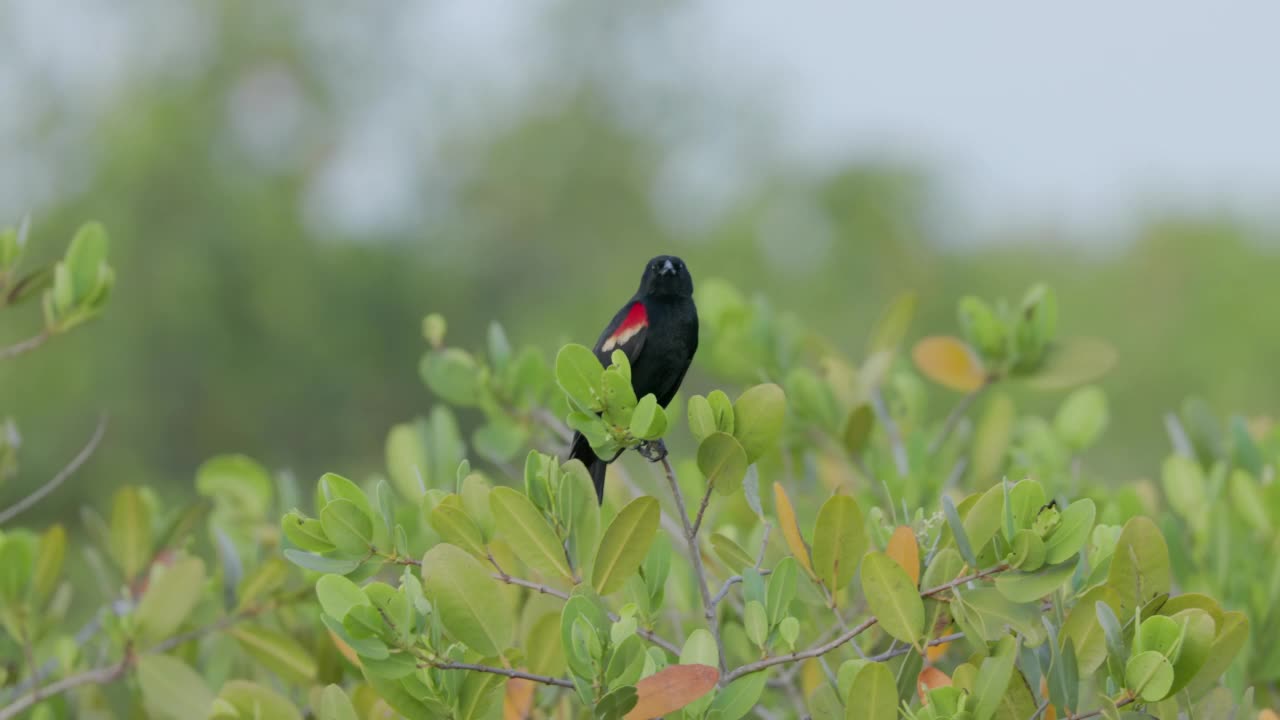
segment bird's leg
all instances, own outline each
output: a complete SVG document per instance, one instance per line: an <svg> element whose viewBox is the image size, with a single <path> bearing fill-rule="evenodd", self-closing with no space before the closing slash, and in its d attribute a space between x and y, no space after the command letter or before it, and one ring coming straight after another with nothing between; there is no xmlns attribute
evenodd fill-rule
<svg viewBox="0 0 1280 720"><path fill-rule="evenodd" d="M654 441L645 441L636 447L637 452L643 457L651 462L658 462L667 457L668 451L663 440L659 439Z"/></svg>

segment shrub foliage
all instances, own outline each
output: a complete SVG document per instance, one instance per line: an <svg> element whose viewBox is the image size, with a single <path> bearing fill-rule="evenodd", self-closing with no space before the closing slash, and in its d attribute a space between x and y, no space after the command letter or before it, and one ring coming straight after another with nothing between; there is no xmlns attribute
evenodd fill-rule
<svg viewBox="0 0 1280 720"><path fill-rule="evenodd" d="M665 409L631 391L625 355L605 368L581 345L565 345L551 360L535 347L513 347L495 323L482 353L449 346L444 318L426 317L421 377L439 400L425 416L389 430L384 473L357 481L326 473L305 496L295 481L243 456L216 456L196 470L194 503L172 506L146 487L121 486L107 509L84 508L74 548L62 524L35 532L12 522L61 479L0 512L0 717L294 718L667 718L735 720L744 716L940 720L1120 717L1244 717L1280 675L1277 627L1280 492L1272 480L1280 436L1235 417L1224 423L1195 401L1165 419L1174 448L1155 482L1111 486L1090 475L1086 454L1108 425L1107 396L1091 383L1107 371L1115 355L1100 339L1058 337L1055 294L1038 285L1018 304L962 298L956 336L924 337L904 353L914 302L909 294L891 303L856 361L791 317L712 279L700 287L704 372L740 389L688 396ZM90 224L54 268L25 275L15 270L26 233L0 235L0 286L9 305L43 292L44 330L3 357L24 353L99 313L112 285L104 231ZM653 464L630 452L612 467L602 506L581 463L561 463L570 430L582 431L602 455L662 439L671 453ZM1022 390L1069 391L1050 419L1017 412ZM945 414L931 411L929 382L960 394ZM0 447L0 470L13 475L19 450L12 430ZM66 618L74 604L98 607L86 625L70 628Z"/></svg>

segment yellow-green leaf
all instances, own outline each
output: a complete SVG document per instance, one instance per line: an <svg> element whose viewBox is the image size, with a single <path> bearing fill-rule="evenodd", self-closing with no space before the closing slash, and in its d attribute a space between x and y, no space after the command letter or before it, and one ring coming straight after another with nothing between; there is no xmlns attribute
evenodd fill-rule
<svg viewBox="0 0 1280 720"><path fill-rule="evenodd" d="M883 629L890 635L904 642L916 644L923 638L925 631L925 615L923 602L915 585L902 567L885 553L871 552L863 559L861 575L863 591L869 607Z"/></svg>
<svg viewBox="0 0 1280 720"><path fill-rule="evenodd" d="M549 523L525 495L509 487L497 487L490 492L490 505L497 524L498 532L507 538L512 549L521 560L539 573L548 576L559 576L572 582L572 572L568 564L562 544Z"/></svg>
<svg viewBox="0 0 1280 720"><path fill-rule="evenodd" d="M897 720L898 693L893 675L886 664L873 662L865 665L855 675L846 705L845 720Z"/></svg>
<svg viewBox="0 0 1280 720"><path fill-rule="evenodd" d="M697 463L709 486L722 495L734 494L741 487L748 468L747 454L741 444L731 435L721 432L713 432L700 443L697 456Z"/></svg>
<svg viewBox="0 0 1280 720"><path fill-rule="evenodd" d="M310 651L303 647L292 637L278 631L259 626L242 625L231 628L228 632L237 642L245 652L254 658L265 667L290 682L305 684L315 681L317 670L316 659Z"/></svg>
<svg viewBox="0 0 1280 720"><path fill-rule="evenodd" d="M812 554L814 573L834 593L845 587L853 578L857 565L868 545L863 516L857 503L851 496L837 495L828 499L820 509L814 529Z"/></svg>
<svg viewBox="0 0 1280 720"><path fill-rule="evenodd" d="M746 452L748 463L753 463L776 445L781 434L786 412L786 396L781 387L775 384L763 384L747 389L733 405L734 412L733 435L739 441Z"/></svg>
<svg viewBox="0 0 1280 720"><path fill-rule="evenodd" d="M422 573L424 593L435 609L449 633L484 657L498 655L509 647L514 629L514 618L505 593L500 591L489 570L470 554L455 546L442 543L431 548L422 559Z"/></svg>
<svg viewBox="0 0 1280 720"><path fill-rule="evenodd" d="M137 487L126 486L115 492L110 527L111 554L126 578L131 579L137 576L146 566L150 558L151 548L151 523L150 510Z"/></svg>
<svg viewBox="0 0 1280 720"><path fill-rule="evenodd" d="M144 647L172 635L181 625L200 599L204 591L205 566L202 559L188 556L178 560L167 567L157 565L153 577L134 614L137 629L136 636Z"/></svg>
<svg viewBox="0 0 1280 720"><path fill-rule="evenodd" d="M634 500L621 510L606 529L595 557L591 575L592 585L600 595L607 595L621 588L638 569L648 551L657 531L660 520L660 506L656 499L649 497L641 497Z"/></svg>
<svg viewBox="0 0 1280 720"><path fill-rule="evenodd" d="M138 658L137 677L148 716L156 719L187 720L192 717L202 717L213 702L214 696L201 676L179 658L155 653L145 653Z"/></svg>

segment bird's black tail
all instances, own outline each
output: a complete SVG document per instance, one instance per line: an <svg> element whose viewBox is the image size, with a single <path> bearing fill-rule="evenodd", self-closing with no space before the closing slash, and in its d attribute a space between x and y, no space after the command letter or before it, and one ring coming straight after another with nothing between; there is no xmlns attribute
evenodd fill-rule
<svg viewBox="0 0 1280 720"><path fill-rule="evenodd" d="M580 433L575 432L572 443L569 460L575 459L579 460L585 465L591 476L597 495L598 502L602 504L607 463L598 457L585 437Z"/></svg>

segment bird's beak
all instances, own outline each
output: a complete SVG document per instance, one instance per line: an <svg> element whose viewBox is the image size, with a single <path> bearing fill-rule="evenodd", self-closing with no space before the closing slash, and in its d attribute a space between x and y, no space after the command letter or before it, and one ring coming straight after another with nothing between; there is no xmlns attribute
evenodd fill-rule
<svg viewBox="0 0 1280 720"><path fill-rule="evenodd" d="M659 271L660 276L661 275L675 274L675 267L670 259L666 259L663 264Z"/></svg>

